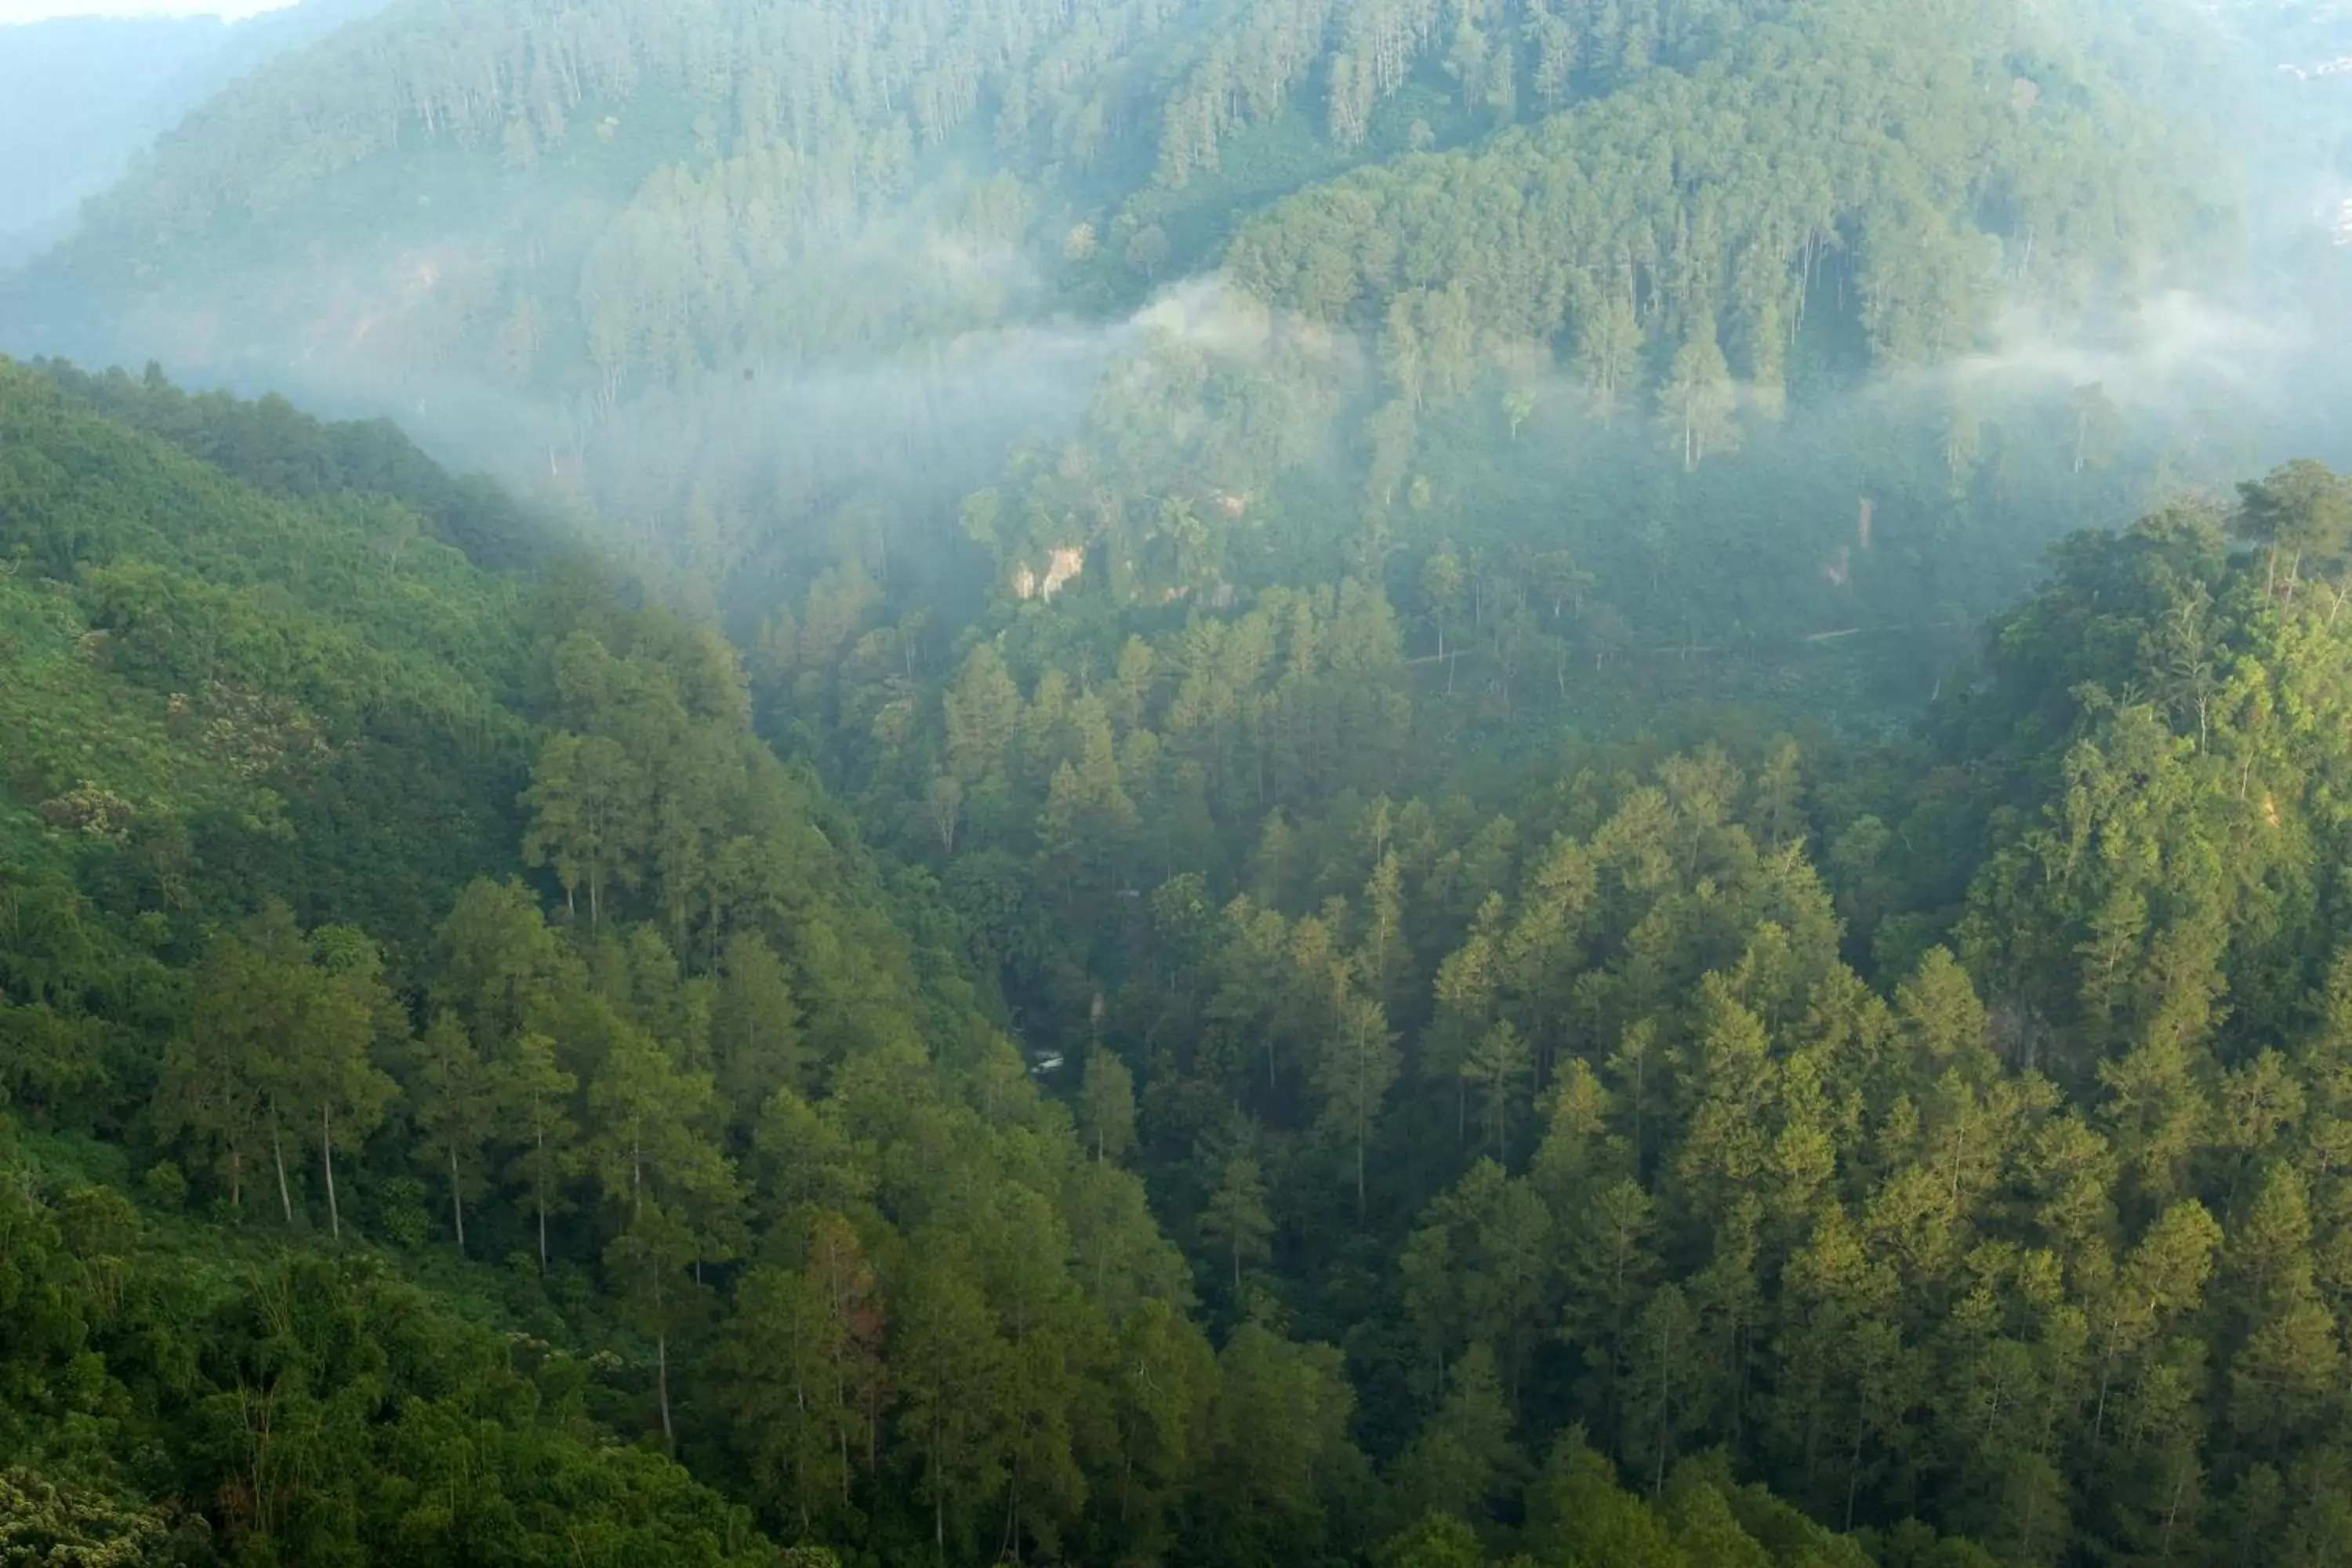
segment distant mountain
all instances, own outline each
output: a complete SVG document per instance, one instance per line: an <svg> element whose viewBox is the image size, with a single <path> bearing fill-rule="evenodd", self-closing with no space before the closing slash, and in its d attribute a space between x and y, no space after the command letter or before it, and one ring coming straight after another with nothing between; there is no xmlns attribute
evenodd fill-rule
<svg viewBox="0 0 2352 1568"><path fill-rule="evenodd" d="M215 17L69 17L0 29L0 269L21 262L69 231L80 204L120 179L134 157L197 105L278 53L314 41L382 0L310 0L304 4L232 25Z"/></svg>

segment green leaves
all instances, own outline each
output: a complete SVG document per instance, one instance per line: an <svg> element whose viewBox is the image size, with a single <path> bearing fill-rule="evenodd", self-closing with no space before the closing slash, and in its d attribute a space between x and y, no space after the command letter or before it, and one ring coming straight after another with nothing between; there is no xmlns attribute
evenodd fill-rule
<svg viewBox="0 0 2352 1568"><path fill-rule="evenodd" d="M81 1488L59 1485L34 1471L13 1469L0 1474L0 1563L72 1563L80 1568L139 1568L170 1562L165 1521L154 1513Z"/></svg>

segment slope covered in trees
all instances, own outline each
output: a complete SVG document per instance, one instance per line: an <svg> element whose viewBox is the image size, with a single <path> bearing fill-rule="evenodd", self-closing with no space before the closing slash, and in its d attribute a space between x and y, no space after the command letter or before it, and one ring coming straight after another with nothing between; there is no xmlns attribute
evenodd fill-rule
<svg viewBox="0 0 2352 1568"><path fill-rule="evenodd" d="M212 16L64 14L0 26L0 141L13 154L0 173L0 268L19 266L75 230L82 203L105 192L187 113L275 56L322 39L341 25L377 9L385 0L302 0L232 23Z"/></svg>
<svg viewBox="0 0 2352 1568"><path fill-rule="evenodd" d="M2234 318L2162 290L2226 262L2238 214L2204 26L2147 5L1292 3L649 6L401 4L215 102L0 307L10 331L60 332L102 310L114 343L456 427L516 487L451 477L395 430L46 362L0 369L0 1541L104 1546L124 1560L1235 1563L2044 1565L2343 1561L2351 1279L2343 1176L2352 487L2313 462L2241 486L2282 437L2212 345ZM2296 284L2327 278L2325 234L2297 235Z"/></svg>
<svg viewBox="0 0 2352 1568"><path fill-rule="evenodd" d="M974 945L927 873L876 860L819 789L754 741L735 656L715 636L625 605L584 563L550 553L494 495L450 483L384 427L320 426L282 405L186 397L165 384L0 363L13 773L0 884L0 1533L13 1549L124 1562L778 1562L780 1538L894 1559L1349 1557L1393 1529L1360 1447L1342 1357L1268 1319L1202 1326L1185 1258L1159 1231L1130 1168L1135 1113L1105 1055L1079 1116L1035 1084L961 955ZM1842 1543L1718 1467L1685 1467L1654 1504L1620 1491L1605 1463L1571 1442L1529 1492L1559 1561L1631 1531L1669 1554L1754 1537L1777 1563ZM1467 1525L1433 1519L1386 1549L1397 1561L1482 1561ZM520 552L527 574L482 565Z"/></svg>
<svg viewBox="0 0 2352 1568"><path fill-rule="evenodd" d="M1015 606L944 691L903 693L902 742L939 768L874 769L859 806L882 852L751 734L755 697L712 635L637 609L390 433L149 382L5 366L13 651L34 677L0 940L13 1394L0 1435L16 1539L114 1542L127 1558L772 1561L778 1539L895 1558L1224 1561L1371 1554L1378 1562L2334 1562L2346 1413L2331 1107L2347 1016L2342 800L2352 487L2315 464L2249 486L2228 514L2179 506L2121 535L2081 535L1915 742L1864 753L1724 734L1477 771L1444 763L1444 697L1401 679L1394 616L1375 585L1268 596L1093 676L1054 610ZM473 548L541 563L487 570L436 536L435 503L470 494ZM355 837L333 816L340 769L378 790Z"/></svg>
<svg viewBox="0 0 2352 1568"><path fill-rule="evenodd" d="M1990 626L1980 672L1953 686L1916 740L1879 751L1772 737L1766 714L1724 713L1675 742L1563 742L1516 766L1461 746L1463 699L1411 687L1391 609L1362 582L1277 595L1114 647L1077 611L1029 605L1002 616L937 697L893 724L847 700L841 745L866 819L933 861L1036 1031L1056 1019L1068 1054L1116 1049L1138 1086L1139 1160L1177 1234L1193 1238L1212 1312L1283 1319L1346 1350L1393 1521L1426 1507L1511 1531L1520 1479L1569 1423L1648 1488L1710 1447L1833 1526L1926 1518L2013 1563L2339 1559L2345 1303L2334 1269L2335 1100L2352 975L2343 883L2352 488L2305 463L2246 487L2231 508L2189 502L2058 550L2050 584Z"/></svg>
<svg viewBox="0 0 2352 1568"><path fill-rule="evenodd" d="M2146 312L2182 283L2234 302L2247 270L2231 240L2246 196L2229 153L2243 98L2210 22L2161 6L1889 5L1868 0L1611 5L1486 0L624 7L473 1L394 6L210 103L0 307L14 345L222 375L403 420L605 530L680 606L724 612L738 633L833 569L862 571L888 606L958 624L971 612L961 503L1030 447L1086 500L1021 494L993 544L1042 579L1052 550L1079 549L1102 582L1157 597L1234 582L1274 531L1317 563L1262 574L1293 584L1344 555L1390 558L1401 603L1438 546L1504 535L1534 506L1553 510L1609 609L1648 646L1898 626L1916 638L1990 609L2020 588L2042 543L2074 524L2128 522L2155 480L2234 476L2255 443L2200 360L2168 381L2136 358L2178 325ZM2012 376L1999 355L2021 309L2040 332L2093 344L2057 369ZM1730 546L1753 557L1745 603L1678 566Z"/></svg>

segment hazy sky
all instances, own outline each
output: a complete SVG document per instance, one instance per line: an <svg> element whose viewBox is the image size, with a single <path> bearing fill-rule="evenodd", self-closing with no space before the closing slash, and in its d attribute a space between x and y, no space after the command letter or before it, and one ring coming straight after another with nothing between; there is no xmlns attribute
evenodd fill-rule
<svg viewBox="0 0 2352 1568"><path fill-rule="evenodd" d="M0 26L36 22L61 16L90 15L219 15L236 18L281 7L293 0L0 0Z"/></svg>

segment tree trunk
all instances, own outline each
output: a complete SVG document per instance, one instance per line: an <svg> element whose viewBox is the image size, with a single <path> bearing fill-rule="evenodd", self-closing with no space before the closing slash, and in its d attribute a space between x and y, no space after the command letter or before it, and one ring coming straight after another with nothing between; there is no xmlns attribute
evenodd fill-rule
<svg viewBox="0 0 2352 1568"><path fill-rule="evenodd" d="M1358 1217L1360 1228L1366 1217L1366 1172L1364 1131L1360 1117L1356 1141L1356 1193L1358 1203Z"/></svg>
<svg viewBox="0 0 2352 1568"><path fill-rule="evenodd" d="M336 1240L340 1239L340 1224L331 1154L331 1115L328 1106L322 1102L321 1110L322 1140L322 1161L331 1220L331 1234Z"/></svg>
<svg viewBox="0 0 2352 1568"><path fill-rule="evenodd" d="M466 1246L459 1169L456 1144L453 1140L449 1147L449 1164L454 1223L457 1245L461 1255L466 1251Z"/></svg>
<svg viewBox="0 0 2352 1568"><path fill-rule="evenodd" d="M286 1223L290 1227L293 1223L290 1201L290 1192L286 1173L282 1149L282 1137L279 1130L273 1121L272 1130L273 1157L281 1197L281 1204Z"/></svg>
<svg viewBox="0 0 2352 1568"><path fill-rule="evenodd" d="M657 1394L661 1424L667 1449L675 1456L675 1439L667 1384L666 1331L656 1334L657 1360Z"/></svg>
<svg viewBox="0 0 2352 1568"><path fill-rule="evenodd" d="M542 1126L535 1131L534 1184L540 1268L543 1276L548 1268L546 1180L545 1175L544 1131Z"/></svg>

